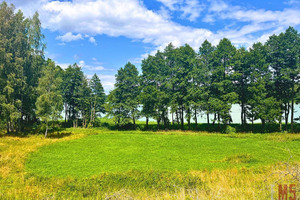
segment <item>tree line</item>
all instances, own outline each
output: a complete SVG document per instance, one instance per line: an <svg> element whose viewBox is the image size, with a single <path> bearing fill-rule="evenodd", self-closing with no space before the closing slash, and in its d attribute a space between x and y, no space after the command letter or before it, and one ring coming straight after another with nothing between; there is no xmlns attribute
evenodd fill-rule
<svg viewBox="0 0 300 200"><path fill-rule="evenodd" d="M300 35L293 27L289 27L286 31L279 34L270 36L264 44L259 42L254 44L247 49L243 47L237 49L228 38L223 38L217 46L213 46L209 41L205 40L197 52L188 44L176 48L170 43L162 52L158 51L154 56L150 55L141 62L142 73L139 75L137 68L132 64L128 63L116 73L115 89L108 95L106 107L108 114L114 118L117 125L121 126L132 121L134 127L136 119L142 116L146 118L146 127L148 127L149 118L154 118L159 126L167 127L171 124L178 123L184 130L184 121L186 120L190 129L191 119L193 119L197 128L197 116L203 113L207 115L207 124L223 124L227 125L232 122L230 111L233 104L239 104L241 108L241 122L244 127L249 120L252 124L256 120L261 120L263 128L266 123L279 123L281 131L283 122L287 130L290 115L291 131L293 131L294 121L295 103L299 103L300 55ZM213 121L209 117L210 113L214 116ZM168 118L171 113L171 119Z"/></svg>
<svg viewBox="0 0 300 200"><path fill-rule="evenodd" d="M40 120L46 123L45 135L47 135L48 127L48 122L60 119L63 108L65 111L65 121L73 122L73 126L77 127L79 117L82 121L82 126L86 127L93 124L97 115L104 111L105 94L99 77L95 74L90 80L85 77L80 67L76 64L71 65L65 70L58 66L50 59L45 59L45 55L44 51L46 46L44 42L44 36L41 30L41 24L38 13L35 13L32 18L25 18L21 10L15 12L14 5L9 5L5 2L0 3L0 129L6 128L7 133L18 131L22 131L27 127Z"/></svg>
<svg viewBox="0 0 300 200"><path fill-rule="evenodd" d="M113 118L117 126L121 127L129 123L135 124L140 117L146 117L146 129L150 118L157 121L158 128L163 127L168 128L170 124L180 124L183 130L185 121L190 125L192 120L197 124L197 115L207 114L207 124L231 124L230 110L233 104L239 104L241 108L241 121L243 126L260 118L263 127L267 123L285 123L287 130L288 119L290 115L291 129L293 132L294 116L294 105L300 102L299 80L300 76L299 57L300 37L298 32L291 26L282 34L270 36L266 43L256 43L247 49L243 48L237 48L226 38L222 39L217 46L213 46L209 41L205 40L197 52L187 44L176 48L170 43L162 52L158 51L154 56L150 55L142 61L140 74L134 64L128 63L117 72L115 87L106 98L100 79L96 74L90 80L85 76L81 68L76 63L70 66L65 70L58 66L50 59L46 59L44 51L46 47L41 29L41 23L37 12L30 18L26 18L20 10L16 12L14 6L3 2L0 6L0 129L6 128L6 132L22 131L27 127L38 121L43 121L46 126L44 135L47 135L49 121L57 121L64 111L64 123L74 127L81 126L85 127L92 126L97 118L102 112ZM209 114L214 116L210 122Z"/></svg>

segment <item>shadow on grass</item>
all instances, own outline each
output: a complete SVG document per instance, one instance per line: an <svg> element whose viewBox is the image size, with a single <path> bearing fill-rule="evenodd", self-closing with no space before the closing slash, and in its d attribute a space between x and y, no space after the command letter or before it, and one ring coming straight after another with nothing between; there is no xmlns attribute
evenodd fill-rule
<svg viewBox="0 0 300 200"><path fill-rule="evenodd" d="M45 131L46 130L42 127L30 126L32 127L27 127L25 128L21 131L16 131L8 133L7 133L4 131L0 132L0 138L6 137L10 137L25 138L30 136L31 135L44 135ZM47 138L63 138L71 135L73 133L69 132L63 132L67 129L66 128L56 127L50 127L48 131Z"/></svg>
<svg viewBox="0 0 300 200"><path fill-rule="evenodd" d="M67 137L71 135L73 133L69 132L53 132L55 133L50 133L47 137L47 138L51 138L55 139Z"/></svg>

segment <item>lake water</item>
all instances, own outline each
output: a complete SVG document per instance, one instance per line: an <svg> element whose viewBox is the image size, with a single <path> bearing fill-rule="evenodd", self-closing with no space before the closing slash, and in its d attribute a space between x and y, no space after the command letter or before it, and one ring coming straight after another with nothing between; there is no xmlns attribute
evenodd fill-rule
<svg viewBox="0 0 300 200"><path fill-rule="evenodd" d="M235 123L240 124L241 122L241 108L239 104L234 104L231 109L231 116L234 124ZM207 123L207 117L205 113L202 113L202 116L200 113L197 118L198 123ZM294 118L299 118L300 114L300 104L296 105L295 103L294 110L295 108L294 114ZM210 122L212 122L214 115L211 114L210 117ZM142 117L144 118L140 118L139 121L146 121L146 118ZM260 119L253 122L256 123L261 123ZM170 113L169 116L169 120L172 120L172 117ZM150 121L155 121L154 119L150 119ZM289 123L290 121L290 114L289 116ZM191 120L191 122L194 122L194 120ZM250 121L247 122L250 123ZM175 116L174 117L175 119Z"/></svg>

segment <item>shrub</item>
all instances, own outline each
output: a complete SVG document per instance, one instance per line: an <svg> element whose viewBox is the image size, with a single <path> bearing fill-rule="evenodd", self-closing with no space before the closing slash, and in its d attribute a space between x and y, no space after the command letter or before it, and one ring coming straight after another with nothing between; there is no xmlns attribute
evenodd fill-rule
<svg viewBox="0 0 300 200"><path fill-rule="evenodd" d="M233 127L229 125L227 125L224 131L224 133L229 134L231 134L236 133L236 129Z"/></svg>

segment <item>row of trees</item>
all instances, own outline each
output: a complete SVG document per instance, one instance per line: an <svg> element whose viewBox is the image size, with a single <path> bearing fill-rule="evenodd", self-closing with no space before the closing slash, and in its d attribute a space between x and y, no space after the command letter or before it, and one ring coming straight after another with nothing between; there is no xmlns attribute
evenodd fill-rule
<svg viewBox="0 0 300 200"><path fill-rule="evenodd" d="M48 122L52 120L56 120L60 118L63 108L65 108L65 120L72 122L77 126L79 117L83 122L83 127L93 123L97 114L104 112L104 108L105 94L99 78L96 74L89 81L84 75L80 67L75 64L70 66L65 71L58 66L50 59L46 60L44 54L44 50L46 46L43 41L44 37L41 31L41 25L38 14L39 13L35 13L32 18L25 18L21 11L15 12L14 6L4 2L0 4L0 125L5 125L8 133L17 130L21 130L27 125L31 124L39 119L45 121L46 125L46 135L48 128Z"/></svg>
<svg viewBox="0 0 300 200"><path fill-rule="evenodd" d="M156 119L158 126L162 125L166 126L170 125L169 113L171 113L171 123L179 123L183 130L185 118L189 126L193 118L197 127L197 116L204 113L207 115L207 124L212 123L208 120L210 113L214 115L213 123L231 124L230 108L237 103L241 106L241 120L243 127L249 121L253 123L256 119L260 119L263 127L266 123L279 123L280 127L284 119L287 129L288 118L290 114L291 129L293 130L294 118L294 106L299 100L300 60L300 36L294 28L289 27L286 31L278 35L272 35L265 44L256 43L248 49L243 48L237 48L226 38L222 39L216 47L209 42L205 40L197 53L188 44L176 48L170 43L163 52L158 51L154 56L150 55L142 61L142 72L140 76L136 67L129 62L119 70L116 76L115 89L108 95L107 110L119 126L132 120L134 125L136 119L141 116L146 117L147 126L150 117Z"/></svg>
<svg viewBox="0 0 300 200"><path fill-rule="evenodd" d="M85 77L81 69L77 64L71 65L64 71L50 59L45 59L44 53L45 45L43 41L44 37L41 31L41 24L37 13L31 18L25 18L21 11L15 12L14 7L3 2L0 6L0 125L6 125L7 132L22 130L25 126L40 119L44 121L48 131L48 122L59 119L63 110L65 114L65 121L77 127L79 118L83 127L93 124L97 115L106 112L113 117L117 125L123 125L131 121L135 126L135 121L142 116L146 117L147 126L150 118L156 119L159 126L168 126L170 122L180 124L183 130L185 119L190 127L192 118L197 123L197 116L203 113L207 115L207 123L231 124L230 110L232 105L238 103L241 107L241 119L242 125L246 125L248 121L261 120L263 126L267 123L277 123L281 125L284 120L287 128L289 115L292 131L294 122L294 105L299 102L300 60L300 37L298 32L291 27L281 34L271 36L265 44L256 43L248 49L235 47L228 39L223 38L216 47L205 40L197 53L188 44L176 48L170 43L163 52L158 51L154 56L150 55L142 61L142 73L140 74L135 66L129 62L119 70L116 76L115 89L111 91L105 104L105 95L99 77L95 74L90 80ZM209 115L215 116L211 123Z"/></svg>

